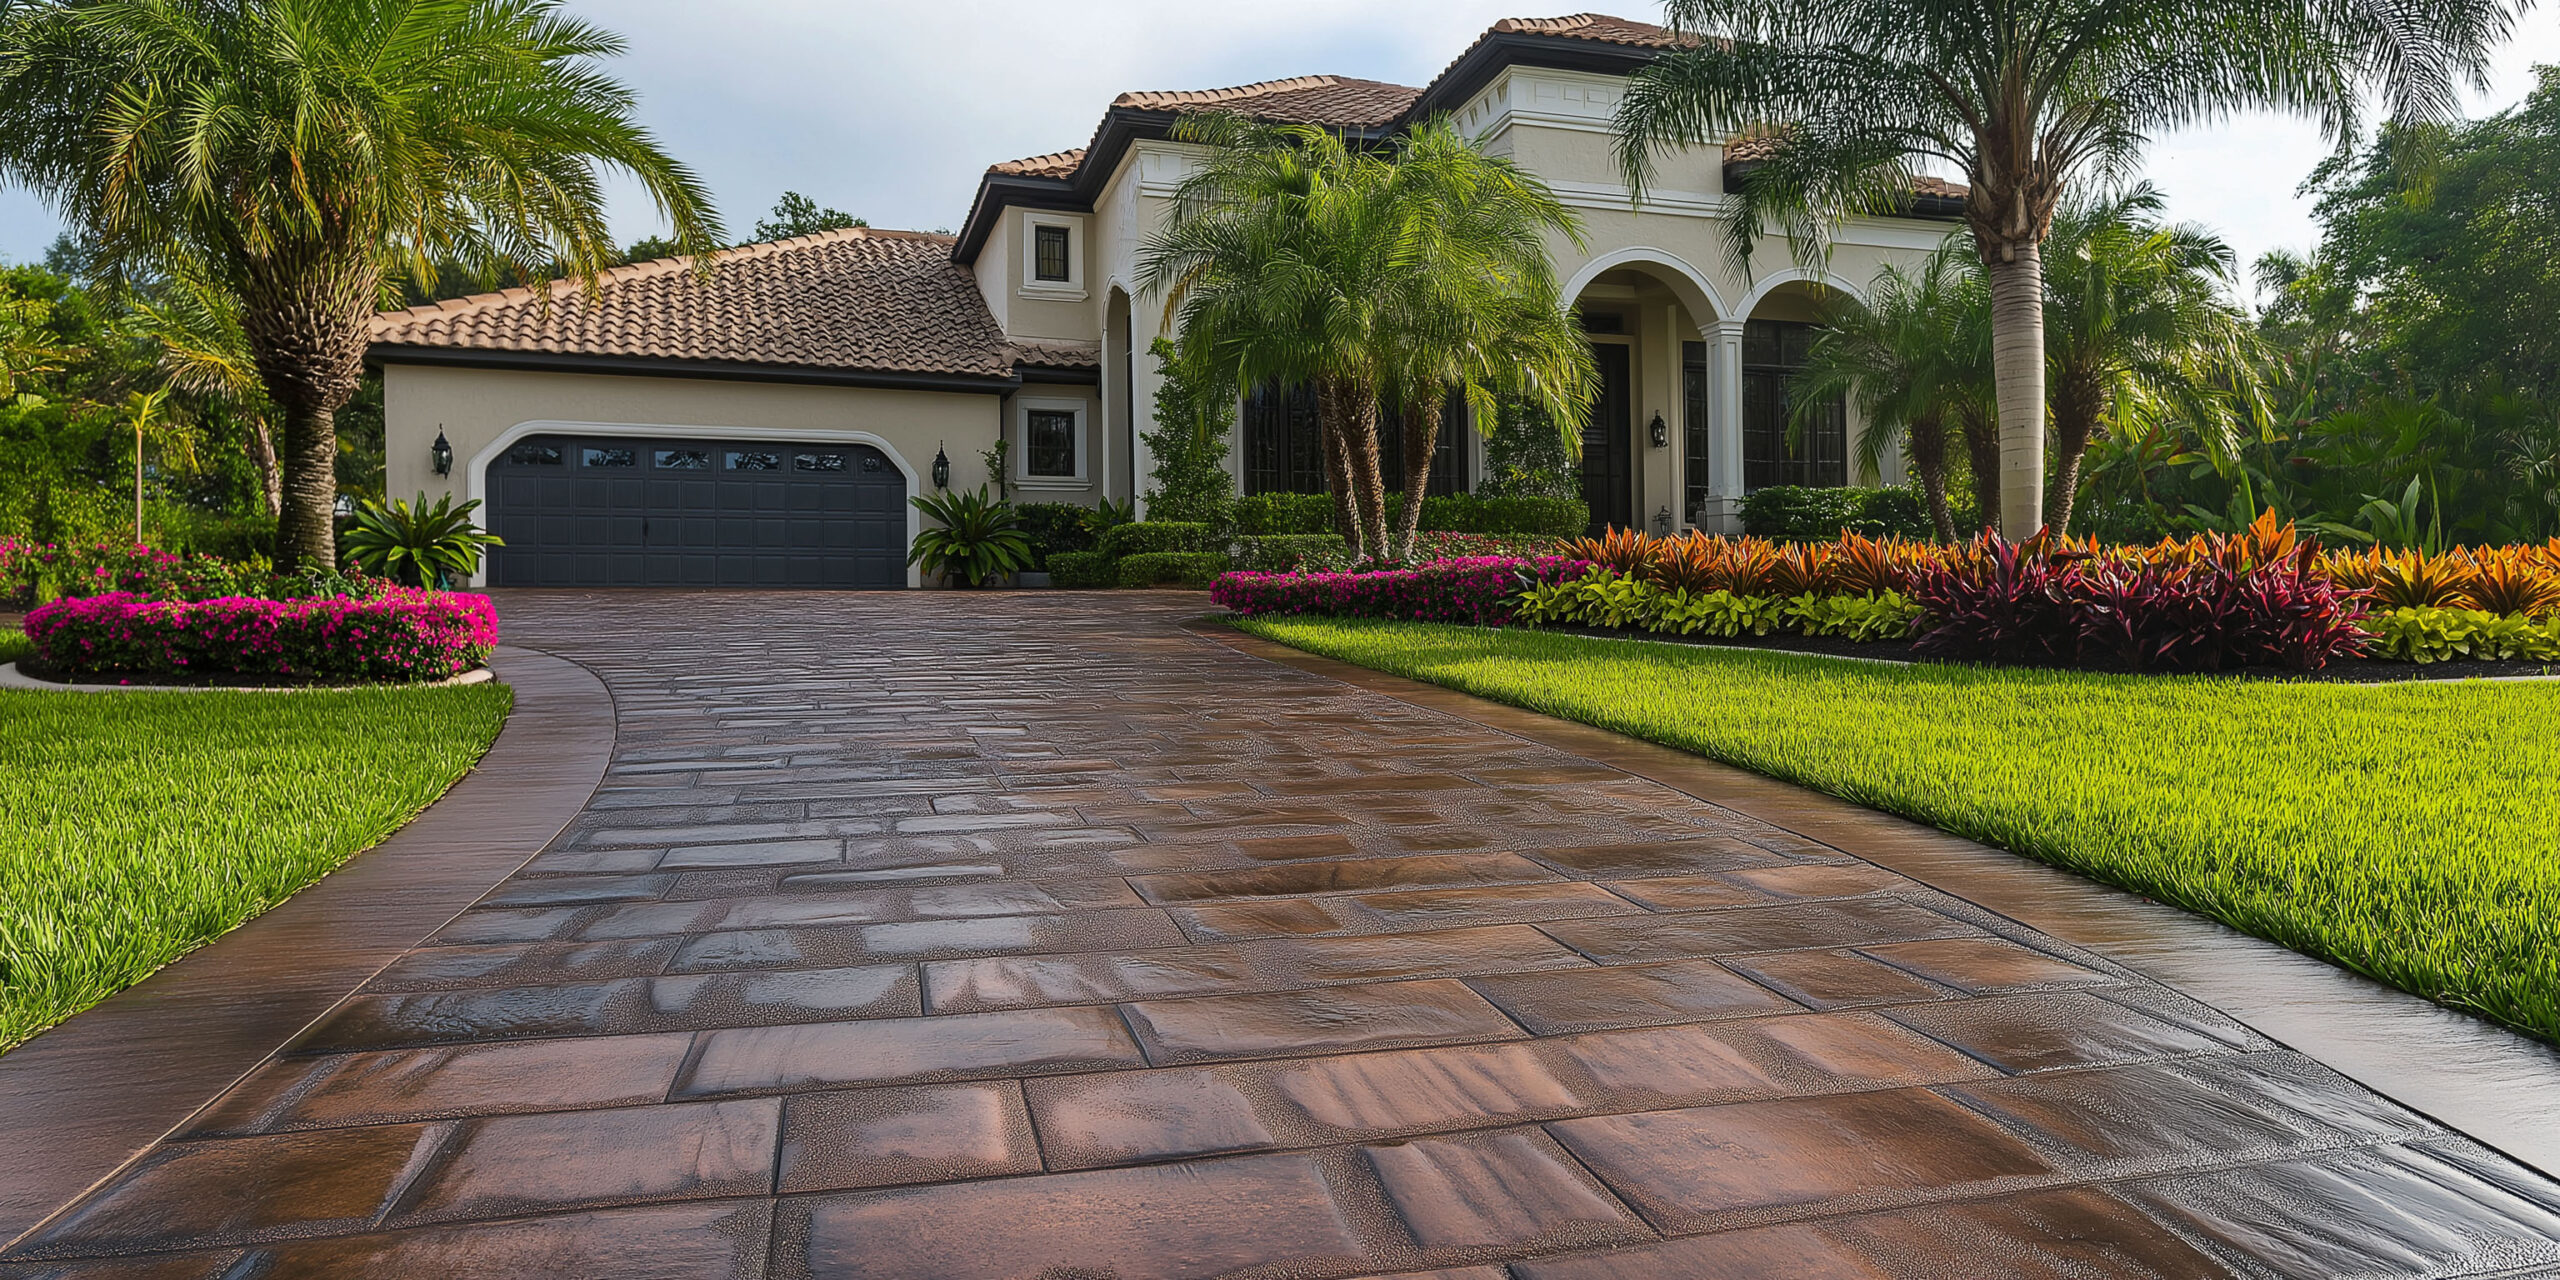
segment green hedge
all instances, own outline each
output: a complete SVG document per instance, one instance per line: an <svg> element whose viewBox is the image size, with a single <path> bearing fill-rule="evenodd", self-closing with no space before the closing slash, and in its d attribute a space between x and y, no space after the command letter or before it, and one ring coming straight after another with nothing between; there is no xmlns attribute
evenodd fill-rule
<svg viewBox="0 0 2560 1280"><path fill-rule="evenodd" d="M1485 534L1573 537L1585 533L1589 520L1589 507L1578 498L1534 497L1481 497L1459 494L1425 498L1421 524L1423 530ZM1334 532L1333 498L1322 494L1263 494L1237 499L1231 509L1237 533L1248 536L1303 535ZM1391 515L1401 510L1401 494L1389 494L1387 507Z"/></svg>
<svg viewBox="0 0 2560 1280"><path fill-rule="evenodd" d="M1756 491L1746 499L1741 513L1746 532L1760 537L1830 541L1846 530L1870 536L1894 535L1918 539L1933 539L1935 534L1922 494L1911 488L1823 488L1800 486L1774 486Z"/></svg>
<svg viewBox="0 0 2560 1280"><path fill-rule="evenodd" d="M1222 552L1148 552L1128 556L1117 561L1117 586L1124 588L1142 588L1169 585L1205 588L1229 568L1228 557Z"/></svg>
<svg viewBox="0 0 2560 1280"><path fill-rule="evenodd" d="M1212 543L1212 528L1205 523L1148 521L1118 525L1101 535L1097 549L1103 554L1115 560L1137 555L1178 552L1204 552Z"/></svg>
<svg viewBox="0 0 2560 1280"><path fill-rule="evenodd" d="M1014 509L1019 526L1032 542L1033 562L1027 567L1034 571L1049 571L1050 558L1058 554L1089 551L1095 547L1095 537L1087 524L1091 508L1069 503L1020 503Z"/></svg>
<svg viewBox="0 0 2560 1280"><path fill-rule="evenodd" d="M1285 572L1297 568L1300 562L1311 555L1343 552L1347 545L1340 535L1332 533L1311 534L1249 535L1237 537L1230 547L1231 558L1235 569Z"/></svg>
<svg viewBox="0 0 2560 1280"><path fill-rule="evenodd" d="M1047 563L1053 586L1060 588L1102 588L1114 585L1115 573L1112 558L1098 551L1063 551L1052 554Z"/></svg>

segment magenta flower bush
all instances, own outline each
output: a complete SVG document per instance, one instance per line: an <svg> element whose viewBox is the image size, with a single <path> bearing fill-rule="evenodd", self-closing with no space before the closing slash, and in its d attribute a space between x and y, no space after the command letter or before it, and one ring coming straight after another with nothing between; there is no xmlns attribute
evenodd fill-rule
<svg viewBox="0 0 2560 1280"><path fill-rule="evenodd" d="M167 600L205 600L229 596L277 596L296 584L278 577L261 564L233 563L206 554L182 557L146 546L111 543L52 545L11 537L0 537L0 603L21 606L52 599L126 593Z"/></svg>
<svg viewBox="0 0 2560 1280"><path fill-rule="evenodd" d="M1223 575L1212 585L1211 600L1241 615L1302 614L1500 626L1511 620L1521 594L1531 587L1580 575L1588 562L1559 556L1523 557L1491 556L1442 560L1415 568L1369 572L1322 572L1302 573L1234 572Z"/></svg>
<svg viewBox="0 0 2560 1280"><path fill-rule="evenodd" d="M29 613L23 625L41 669L56 677L219 683L334 684L436 681L480 666L499 639L496 612L486 595L393 588L373 598L329 597L281 600L228 597L194 602L154 601L128 592L59 600Z"/></svg>

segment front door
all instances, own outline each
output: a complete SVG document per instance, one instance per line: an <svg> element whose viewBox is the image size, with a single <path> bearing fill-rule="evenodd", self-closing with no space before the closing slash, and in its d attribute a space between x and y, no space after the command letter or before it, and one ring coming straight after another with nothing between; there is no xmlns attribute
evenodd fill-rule
<svg viewBox="0 0 2560 1280"><path fill-rule="evenodd" d="M1593 351L1600 376L1599 393L1582 433L1581 494L1590 508L1591 532L1595 537L1610 528L1634 527L1632 485L1632 402L1630 345L1594 342Z"/></svg>

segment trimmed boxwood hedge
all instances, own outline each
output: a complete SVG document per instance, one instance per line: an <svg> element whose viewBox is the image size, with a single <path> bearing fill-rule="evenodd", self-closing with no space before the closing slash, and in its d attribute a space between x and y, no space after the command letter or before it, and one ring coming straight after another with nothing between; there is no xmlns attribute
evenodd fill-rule
<svg viewBox="0 0 2560 1280"><path fill-rule="evenodd" d="M1063 553L1085 552L1095 549L1096 539L1086 522L1091 508L1069 503L1019 503L1013 508L1020 527L1032 543L1033 561L1027 568L1033 571L1051 571L1050 558Z"/></svg>
<svg viewBox="0 0 2560 1280"><path fill-rule="evenodd" d="M1341 552L1347 545L1340 535L1328 532L1309 534L1250 535L1236 538L1230 545L1231 566L1241 570L1286 571L1295 569L1309 555Z"/></svg>
<svg viewBox="0 0 2560 1280"><path fill-rule="evenodd" d="M1924 540L1934 539L1935 533L1924 498L1917 490L1900 487L1864 488L1830 488L1799 486L1774 486L1753 492L1745 501L1741 512L1746 533L1778 539L1830 541L1847 531L1872 537L1891 535Z"/></svg>
<svg viewBox="0 0 2560 1280"><path fill-rule="evenodd" d="M1116 566L1117 586L1124 588L1143 588L1159 586L1207 587L1229 568L1227 556L1220 552L1150 552L1123 557Z"/></svg>
<svg viewBox="0 0 2560 1280"><path fill-rule="evenodd" d="M1097 548L1101 553L1115 560L1143 554L1179 552L1202 552L1211 549L1212 529L1206 523L1157 521L1125 523L1103 533Z"/></svg>
<svg viewBox="0 0 2560 1280"><path fill-rule="evenodd" d="M1588 528L1589 507L1578 498L1528 497L1480 497L1469 494L1426 497L1420 527L1427 531L1565 537L1581 536ZM1331 496L1320 494L1263 494L1237 499L1231 511L1237 532L1251 537L1334 532L1334 505ZM1401 511L1401 494L1387 495L1390 515Z"/></svg>
<svg viewBox="0 0 2560 1280"><path fill-rule="evenodd" d="M1048 562L1052 585L1059 588L1102 588L1114 585L1116 579L1112 558L1099 551L1062 551L1051 554Z"/></svg>

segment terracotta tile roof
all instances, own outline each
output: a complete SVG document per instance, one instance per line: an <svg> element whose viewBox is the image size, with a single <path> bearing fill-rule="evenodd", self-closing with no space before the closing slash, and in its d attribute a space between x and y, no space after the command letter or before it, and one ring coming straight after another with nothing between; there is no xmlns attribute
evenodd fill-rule
<svg viewBox="0 0 2560 1280"><path fill-rule="evenodd" d="M691 259L669 259L612 269L601 276L594 296L569 280L452 300L373 317L370 336L376 345L734 363L828 370L1006 377L1021 354L999 331L969 270L952 262L948 236L857 227L717 253L708 280L695 275ZM1072 348L1043 346L1037 362L1047 367L1076 367ZM1099 363L1088 353L1081 368Z"/></svg>
<svg viewBox="0 0 2560 1280"><path fill-rule="evenodd" d="M1336 127L1369 127L1390 124L1420 97L1420 89L1381 82L1328 75L1312 75L1213 90L1123 93L1111 105L1116 108L1185 112L1226 110L1241 112L1261 119Z"/></svg>
<svg viewBox="0 0 2560 1280"><path fill-rule="evenodd" d="M1694 37L1683 36L1664 26L1587 12L1562 17L1539 19L1502 19L1492 27L1489 34L1528 34L1587 40L1636 47L1662 49L1679 47L1694 41Z"/></svg>
<svg viewBox="0 0 2560 1280"><path fill-rule="evenodd" d="M1070 150L998 163L991 166L989 172L1015 176L1070 177L1081 164L1086 153L1084 147Z"/></svg>

